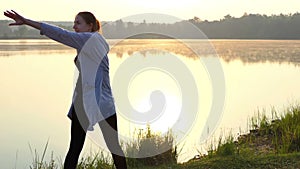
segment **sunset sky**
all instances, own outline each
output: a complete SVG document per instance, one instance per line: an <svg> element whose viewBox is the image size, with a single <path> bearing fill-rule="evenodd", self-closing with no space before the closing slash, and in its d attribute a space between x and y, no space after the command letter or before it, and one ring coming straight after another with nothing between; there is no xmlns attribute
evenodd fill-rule
<svg viewBox="0 0 300 169"><path fill-rule="evenodd" d="M49 1L33 0L26 0L22 1L18 0L5 0L7 1L2 1L0 7L2 11L9 9L13 9L27 17L35 20L72 21L75 15L80 11L92 11L101 21L112 21L133 15L145 13L158 13L170 15L182 19L189 19L196 16L203 20L209 20L209 21L222 19L225 15L230 14L231 16L238 17L242 16L245 12L253 14L264 14L268 15L284 13L285 14L300 12L300 0L285 0L287 1L279 0L186 0L182 1L166 0L105 0L107 1L100 0L76 1L66 0L53 0ZM1 14L0 19L5 19L5 17Z"/></svg>

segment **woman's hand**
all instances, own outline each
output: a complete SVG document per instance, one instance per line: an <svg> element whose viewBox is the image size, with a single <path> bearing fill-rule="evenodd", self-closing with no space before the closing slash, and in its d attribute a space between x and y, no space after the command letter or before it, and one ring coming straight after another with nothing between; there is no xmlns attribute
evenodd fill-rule
<svg viewBox="0 0 300 169"><path fill-rule="evenodd" d="M4 14L5 16L10 18L14 20L16 22L14 23L10 23L9 26L21 25L25 24L26 20L23 16L19 15L18 13L13 10L9 11L4 12Z"/></svg>
<svg viewBox="0 0 300 169"><path fill-rule="evenodd" d="M41 23L39 22L24 18L24 17L20 15L16 12L13 10L9 11L5 11L4 14L5 16L14 20L16 22L14 23L10 23L9 26L20 25L24 25L24 24L40 30L41 28Z"/></svg>

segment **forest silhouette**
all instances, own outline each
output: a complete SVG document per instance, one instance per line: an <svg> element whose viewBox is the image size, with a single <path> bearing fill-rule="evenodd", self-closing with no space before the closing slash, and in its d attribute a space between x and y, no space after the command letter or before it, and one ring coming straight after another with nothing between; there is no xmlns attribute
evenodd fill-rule
<svg viewBox="0 0 300 169"><path fill-rule="evenodd" d="M200 30L206 35L208 39L300 39L300 13L298 13L285 15L285 14L266 16L268 15L254 14L245 14L238 18L227 15L222 19L214 21L201 20L200 18L195 16L194 18L174 23L147 23L146 19L143 23L125 22L121 19L116 21L102 21L104 36L108 39L115 39L126 38L137 39L141 38L146 39L158 39L175 38L166 35L176 35L176 38L189 39L207 38L202 36L200 37L196 35L194 31L190 31L191 24ZM12 28L7 25L12 21L6 20L0 20L0 39L24 39L28 38L35 39L46 38L42 36L41 37L38 31L25 26L16 27ZM62 27L69 30L73 30L72 27L73 22L48 22ZM160 32L158 33L151 33L153 32Z"/></svg>

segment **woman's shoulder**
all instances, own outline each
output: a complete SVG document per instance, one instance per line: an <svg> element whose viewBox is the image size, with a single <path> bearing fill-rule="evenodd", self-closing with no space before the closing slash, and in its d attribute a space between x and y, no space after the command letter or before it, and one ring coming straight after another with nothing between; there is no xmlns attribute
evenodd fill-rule
<svg viewBox="0 0 300 169"><path fill-rule="evenodd" d="M98 43L102 44L103 45L108 46L108 44L104 36L98 32L84 32L88 35L85 36L89 37L90 40L95 42Z"/></svg>
<svg viewBox="0 0 300 169"><path fill-rule="evenodd" d="M97 32L78 32L77 34L86 40L87 40L91 38L101 39L101 41L106 41L104 36Z"/></svg>

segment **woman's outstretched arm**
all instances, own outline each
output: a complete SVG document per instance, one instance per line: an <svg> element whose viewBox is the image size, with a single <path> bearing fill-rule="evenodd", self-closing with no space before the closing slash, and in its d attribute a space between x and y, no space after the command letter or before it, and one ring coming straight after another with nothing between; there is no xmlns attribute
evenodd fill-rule
<svg viewBox="0 0 300 169"><path fill-rule="evenodd" d="M8 24L11 26L20 25L26 25L30 26L39 30L41 35L45 35L51 39L52 39L68 46L75 48L75 49L80 50L85 43L91 36L91 32L87 33L77 33L66 30L56 26L27 19L22 16L16 12L12 10L10 11L6 11L5 10L4 15L12 19L16 22Z"/></svg>
<svg viewBox="0 0 300 169"><path fill-rule="evenodd" d="M8 24L11 26L26 25L30 26L39 30L41 29L41 23L39 22L24 18L24 17L20 15L16 12L13 10L9 11L4 12L4 15L14 20L16 22L14 23Z"/></svg>

